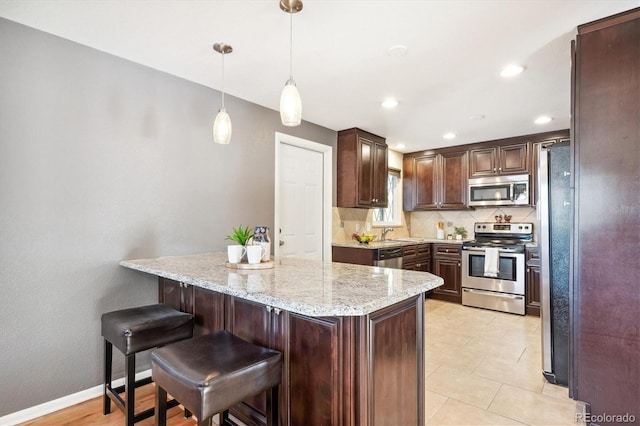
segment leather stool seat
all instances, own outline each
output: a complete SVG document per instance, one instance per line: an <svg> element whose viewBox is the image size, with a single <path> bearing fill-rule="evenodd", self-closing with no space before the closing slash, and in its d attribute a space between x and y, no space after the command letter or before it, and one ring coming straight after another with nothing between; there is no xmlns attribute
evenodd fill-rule
<svg viewBox="0 0 640 426"><path fill-rule="evenodd" d="M186 408L198 417L199 425L209 425L214 414L223 413L222 425L227 418L229 408L247 398L267 390L267 424L277 423L278 387L281 381L282 369L281 353L276 351L251 344L226 331L220 331L172 344L156 350L152 354L152 373L156 386L157 425L166 425L166 409L163 405L167 391Z"/></svg>
<svg viewBox="0 0 640 426"><path fill-rule="evenodd" d="M194 324L193 315L182 312L163 304L145 306L115 311L103 314L101 318L101 326L105 344L105 351L103 409L105 415L111 413L111 400L125 413L127 426L153 415L156 410L152 408L136 415L134 411L135 399L135 388L150 383L150 378L135 381L135 354L142 351L192 337ZM113 345L125 355L125 385L112 389L112 359ZM121 391L126 391L126 402L120 395ZM172 407L178 402L171 402Z"/></svg>
<svg viewBox="0 0 640 426"><path fill-rule="evenodd" d="M138 307L110 312L102 315L102 336L109 341L125 355L139 352L180 340L193 337L193 315L181 312L163 304L156 304L146 306Z"/></svg>

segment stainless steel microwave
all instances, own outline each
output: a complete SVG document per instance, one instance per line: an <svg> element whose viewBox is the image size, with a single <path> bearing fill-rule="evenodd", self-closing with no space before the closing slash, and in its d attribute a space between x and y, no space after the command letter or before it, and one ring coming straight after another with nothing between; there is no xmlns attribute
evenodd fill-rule
<svg viewBox="0 0 640 426"><path fill-rule="evenodd" d="M469 179L469 206L508 206L529 205L529 174L522 175L511 175L490 177L476 178Z"/></svg>

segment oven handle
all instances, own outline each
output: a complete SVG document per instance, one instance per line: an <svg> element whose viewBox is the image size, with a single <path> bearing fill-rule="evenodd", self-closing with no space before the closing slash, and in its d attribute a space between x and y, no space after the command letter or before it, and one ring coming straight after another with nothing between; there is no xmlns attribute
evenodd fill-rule
<svg viewBox="0 0 640 426"><path fill-rule="evenodd" d="M471 251L484 252L485 250L484 248L468 247L461 249L464 251ZM501 248L500 250L499 248L499 253L514 253L518 254L522 252L512 249L505 249Z"/></svg>
<svg viewBox="0 0 640 426"><path fill-rule="evenodd" d="M524 298L524 296L520 295L513 295L493 292L473 289L466 288L462 288L463 292L474 293L488 295L495 297L508 299L515 300L520 300Z"/></svg>

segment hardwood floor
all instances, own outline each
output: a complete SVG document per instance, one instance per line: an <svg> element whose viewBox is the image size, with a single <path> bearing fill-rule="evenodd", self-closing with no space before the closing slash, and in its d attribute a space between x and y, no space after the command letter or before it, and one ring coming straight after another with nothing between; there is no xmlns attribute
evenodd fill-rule
<svg viewBox="0 0 640 426"><path fill-rule="evenodd" d="M98 397L90 400L21 424L19 426L75 426L79 425L122 426L124 423L124 415L112 402L112 413L106 416L102 414L102 397ZM154 405L155 387L153 383L136 389L136 413ZM194 426L198 423L193 417L188 419L184 419L182 407L178 406L168 410L167 417L167 426ZM155 417L151 417L135 424L137 426L153 426L155 423Z"/></svg>

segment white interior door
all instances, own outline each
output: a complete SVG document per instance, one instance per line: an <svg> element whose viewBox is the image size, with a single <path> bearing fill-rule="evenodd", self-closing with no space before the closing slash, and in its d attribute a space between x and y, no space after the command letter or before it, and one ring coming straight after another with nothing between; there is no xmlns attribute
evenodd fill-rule
<svg viewBox="0 0 640 426"><path fill-rule="evenodd" d="M283 256L322 260L330 260L331 216L331 191L332 187L331 176L332 147L278 133L276 133L276 174L275 227L273 235L274 252L275 256Z"/></svg>

